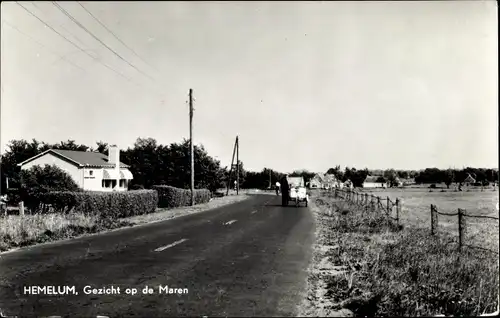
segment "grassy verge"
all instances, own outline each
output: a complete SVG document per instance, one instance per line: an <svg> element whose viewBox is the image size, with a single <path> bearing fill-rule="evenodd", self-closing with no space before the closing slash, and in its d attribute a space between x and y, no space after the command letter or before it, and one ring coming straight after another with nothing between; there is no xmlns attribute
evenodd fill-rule
<svg viewBox="0 0 500 318"><path fill-rule="evenodd" d="M15 248L34 245L46 242L68 239L77 237L88 234L98 233L103 231L152 222L166 220L189 214L202 212L247 199L247 195L240 195L214 199L207 203L194 206L195 207L185 207L170 209L160 209L155 213L120 219L101 218L80 213L61 214L57 213L31 215L27 214L22 218L18 215L9 215L5 217L0 217L0 251L6 251Z"/></svg>
<svg viewBox="0 0 500 318"><path fill-rule="evenodd" d="M497 309L499 278L498 256L489 252L466 249L460 253L451 237L444 233L438 237L429 235L429 229L414 227L401 228L388 221L385 215L371 211L363 211L357 207L332 198L319 197L313 200L311 208L316 217L317 239L309 280L309 293L303 316L430 316L439 314L465 316L472 316L493 312Z"/></svg>

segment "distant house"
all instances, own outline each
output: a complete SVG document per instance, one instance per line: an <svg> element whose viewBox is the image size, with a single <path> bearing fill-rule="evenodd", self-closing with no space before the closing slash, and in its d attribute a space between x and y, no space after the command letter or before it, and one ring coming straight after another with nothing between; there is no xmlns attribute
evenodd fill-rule
<svg viewBox="0 0 500 318"><path fill-rule="evenodd" d="M378 179L382 177L380 176L367 176L363 184L363 188L385 188L387 187L387 183L385 182L379 182Z"/></svg>
<svg viewBox="0 0 500 318"><path fill-rule="evenodd" d="M396 177L393 183L393 186L398 187L402 187L403 185L403 183L399 177Z"/></svg>
<svg viewBox="0 0 500 318"><path fill-rule="evenodd" d="M323 179L323 184L325 188L331 188L338 187L338 183L339 181L334 174L325 174L324 178Z"/></svg>
<svg viewBox="0 0 500 318"><path fill-rule="evenodd" d="M333 188L337 185L338 181L334 174L323 174L317 173L309 182L309 188L313 189L316 188L323 188L321 189Z"/></svg>
<svg viewBox="0 0 500 318"><path fill-rule="evenodd" d="M468 173L467 176L463 182L465 185L470 186L468 185L472 185L477 182L476 181L473 177L472 177L470 173Z"/></svg>
<svg viewBox="0 0 500 318"><path fill-rule="evenodd" d="M347 179L343 184L343 188L351 188L351 189L353 188L353 184L351 180L349 179Z"/></svg>
<svg viewBox="0 0 500 318"><path fill-rule="evenodd" d="M320 174L316 174L309 182L309 188L314 189L322 188L323 186L323 176Z"/></svg>
<svg viewBox="0 0 500 318"><path fill-rule="evenodd" d="M50 149L20 163L21 170L26 170L36 166L55 165L69 174L73 179L83 190L94 191L126 191L128 188L128 184L133 178L133 174L128 170L129 166L120 162L120 150L113 146L109 148L109 156L96 152L74 151L66 150Z"/></svg>
<svg viewBox="0 0 500 318"><path fill-rule="evenodd" d="M413 178L406 178L408 179L403 179L402 182L403 182L403 186L407 186L416 184L415 179Z"/></svg>

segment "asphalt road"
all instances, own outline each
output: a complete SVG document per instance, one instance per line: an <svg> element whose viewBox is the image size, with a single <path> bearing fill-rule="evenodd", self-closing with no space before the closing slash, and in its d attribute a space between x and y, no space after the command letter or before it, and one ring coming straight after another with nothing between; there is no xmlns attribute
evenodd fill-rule
<svg viewBox="0 0 500 318"><path fill-rule="evenodd" d="M0 309L6 315L31 316L48 316L53 315L87 317L101 315L112 317L121 316L153 317L168 316L290 316L296 315L296 306L302 301L307 274L306 269L310 260L313 234L313 219L306 207L280 207L280 197L265 195L253 195L251 199L202 213L189 215L167 221L56 243L39 246L0 255ZM23 289L28 286L75 286L76 295L70 291L70 295L26 294ZM84 293L84 285L98 289L111 286L120 289L120 294L108 294L88 295ZM159 285L171 288L187 288L187 294L169 294L164 290L160 294ZM137 288L137 295L125 294L125 288ZM142 294L144 286L152 287L154 294Z"/></svg>

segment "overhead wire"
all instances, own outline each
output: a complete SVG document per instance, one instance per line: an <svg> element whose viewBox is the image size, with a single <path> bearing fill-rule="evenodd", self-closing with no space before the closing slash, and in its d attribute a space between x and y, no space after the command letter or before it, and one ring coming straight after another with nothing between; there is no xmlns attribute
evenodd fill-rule
<svg viewBox="0 0 500 318"><path fill-rule="evenodd" d="M129 82L135 85L140 87L145 88L145 87L133 81L121 73L117 71L111 67L90 54L85 50L63 35L47 23L17 1L16 2L17 4L32 16L38 20L66 41L71 44L79 50L108 69L127 80ZM157 92L153 92L156 94L163 97L163 95Z"/></svg>
<svg viewBox="0 0 500 318"><path fill-rule="evenodd" d="M1 21L10 27L39 45L44 48L51 53L59 57L63 60L67 62L77 68L85 72L87 71L70 60L67 59L63 56L51 50L45 46L45 45L38 41L28 34L22 31L18 28L12 24L5 20Z"/></svg>
<svg viewBox="0 0 500 318"><path fill-rule="evenodd" d="M153 81L155 81L155 79L135 66L110 47L100 39L84 26L75 18L67 11L54 1L51 2L55 6L64 14L82 29L111 52L130 66L139 72Z"/></svg>
<svg viewBox="0 0 500 318"><path fill-rule="evenodd" d="M127 48L137 57L143 62L147 65L153 69L156 69L146 61L129 46L123 41L111 30L84 6L80 1L76 1L90 16L104 28L118 40L121 44Z"/></svg>
<svg viewBox="0 0 500 318"><path fill-rule="evenodd" d="M63 24L60 24L59 27L76 40L76 42L83 46L85 46L85 44L81 39L71 32L66 28L65 28ZM46 15L47 15L47 13L46 11L41 9L39 5L35 4L35 1L31 1L31 4L40 12ZM89 51L93 51L91 50L86 50ZM97 56L99 57L98 54Z"/></svg>

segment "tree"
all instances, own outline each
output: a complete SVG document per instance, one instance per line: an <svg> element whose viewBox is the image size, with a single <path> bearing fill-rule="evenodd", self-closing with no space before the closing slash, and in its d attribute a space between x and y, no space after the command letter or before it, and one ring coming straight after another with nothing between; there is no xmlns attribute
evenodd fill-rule
<svg viewBox="0 0 500 318"><path fill-rule="evenodd" d="M444 182L446 185L448 189L450 189L449 188L453 181L454 183L454 174L452 170L450 169L446 169L448 170L444 171L444 177L443 175Z"/></svg>
<svg viewBox="0 0 500 318"><path fill-rule="evenodd" d="M102 141L98 141L97 143L96 141L97 146L96 151L102 154L106 154L107 156L108 148L108 143L106 143Z"/></svg>
<svg viewBox="0 0 500 318"><path fill-rule="evenodd" d="M355 167L351 169L347 167L345 169L344 176L345 180L350 179L354 187L363 187L363 184L365 180L369 173L368 169L358 170L357 171Z"/></svg>
<svg viewBox="0 0 500 318"><path fill-rule="evenodd" d="M386 181L386 180L383 176L379 176L376 180L377 183L385 183Z"/></svg>
<svg viewBox="0 0 500 318"><path fill-rule="evenodd" d="M389 169L385 171L384 172L384 177L387 181L391 187L396 183L397 174L395 170L393 169Z"/></svg>
<svg viewBox="0 0 500 318"><path fill-rule="evenodd" d="M336 176L337 178L338 173L341 172L340 167L340 165L338 165L333 168L329 168L326 173L327 174L332 174Z"/></svg>
<svg viewBox="0 0 500 318"><path fill-rule="evenodd" d="M24 170L20 172L21 186L21 196L28 208L32 209L37 207L39 202L39 195L52 191L81 191L80 188L70 175L55 165L46 165L44 166L35 166L28 170Z"/></svg>

